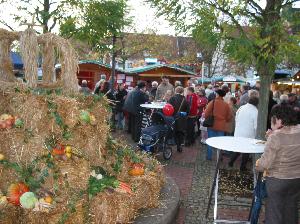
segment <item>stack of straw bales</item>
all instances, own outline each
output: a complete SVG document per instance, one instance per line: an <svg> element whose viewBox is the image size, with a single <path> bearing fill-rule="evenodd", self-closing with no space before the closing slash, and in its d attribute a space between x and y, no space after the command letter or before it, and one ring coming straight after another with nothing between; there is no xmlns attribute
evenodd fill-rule
<svg viewBox="0 0 300 224"><path fill-rule="evenodd" d="M36 157L44 155L47 151L44 145L45 139L52 135L57 135L61 144L71 146L81 152L81 157L72 156L68 161L56 161L55 165L59 171L59 178L55 181L51 172L43 185L44 189L53 192L58 180L58 187L54 196L57 203L56 207L48 212L37 212L10 205L0 209L0 223L58 223L69 210L75 192L83 191L82 195L74 203L75 211L65 218L65 223L84 223L87 219L91 223L107 224L120 223L128 223L134 218L140 209L158 206L159 193L164 181L164 176L159 165L153 171L146 171L145 175L138 177L130 177L127 172L131 161L125 157L120 174L114 173L112 166L116 159L115 151L109 153L106 142L109 134L109 127L107 122L109 115L106 102L104 98L97 101L91 96L76 95L71 97L64 95L43 95L27 91L27 87L20 84L14 84L0 81L0 115L6 113L22 119L25 125L21 128L0 129L0 153L5 155L8 160L24 166L31 164ZM118 192L104 191L89 199L85 191L91 171L93 166L100 166L106 169L110 173L117 176L119 180L127 182L135 189L133 195ZM5 168L0 165L0 189L4 194L10 184L20 181L18 175L11 169ZM49 104L56 104L56 110L72 135L68 140L61 138L63 130L57 123L50 113ZM94 125L80 123L79 118L81 110L87 110L96 117L96 121ZM140 155L141 160L146 164L155 161L144 155ZM44 164L38 164L42 170Z"/></svg>

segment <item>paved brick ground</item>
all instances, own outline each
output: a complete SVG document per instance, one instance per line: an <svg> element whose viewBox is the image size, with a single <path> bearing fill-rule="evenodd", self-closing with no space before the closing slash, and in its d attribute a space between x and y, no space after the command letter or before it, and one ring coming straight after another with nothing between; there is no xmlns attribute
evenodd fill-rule
<svg viewBox="0 0 300 224"><path fill-rule="evenodd" d="M179 208L176 224L200 224L213 223L212 219L213 213L213 206L211 206L208 220L205 217L206 211L211 184L215 166L215 158L211 161L206 161L206 147L198 143L193 146L188 148L185 147L182 153L177 152L174 146L172 159L168 161L164 161L160 155L158 158L165 166L165 172L175 180L180 189L181 195L180 210ZM251 204L251 198L237 198L224 195L219 195L218 219L235 220L247 220ZM120 136L124 135L122 138L126 140L134 146L135 144L129 140L131 138L123 133L117 135ZM261 212L260 223L263 223L264 217L264 212ZM228 163L228 159L224 158L223 165Z"/></svg>

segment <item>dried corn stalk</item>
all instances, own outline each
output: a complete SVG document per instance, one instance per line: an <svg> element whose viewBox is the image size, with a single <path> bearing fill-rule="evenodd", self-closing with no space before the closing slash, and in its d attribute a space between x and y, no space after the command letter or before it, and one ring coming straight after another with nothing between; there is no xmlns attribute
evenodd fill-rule
<svg viewBox="0 0 300 224"><path fill-rule="evenodd" d="M46 83L52 83L54 80L55 68L54 70L55 61L54 46L49 38L43 46L43 63L42 67L43 71L43 82Z"/></svg>
<svg viewBox="0 0 300 224"><path fill-rule="evenodd" d="M44 45L49 41L49 42L53 43L54 47L56 47L60 56L59 59L60 64L61 62L61 74L65 92L78 92L78 84L77 73L78 65L77 61L78 61L77 55L74 49L69 42L69 41L61 37L51 33L47 33L42 35L38 37L38 42Z"/></svg>
<svg viewBox="0 0 300 224"><path fill-rule="evenodd" d="M33 29L29 28L22 32L21 31L20 41L20 45L21 53L24 65L25 74L25 78L29 87L33 88L37 86L38 76L38 67L37 63L38 49L38 45L36 33Z"/></svg>
<svg viewBox="0 0 300 224"><path fill-rule="evenodd" d="M14 32L10 32L4 29L1 29L0 27L0 79L4 81L15 81L16 79L13 73L13 67L10 56L10 50L12 42L18 38L18 33Z"/></svg>

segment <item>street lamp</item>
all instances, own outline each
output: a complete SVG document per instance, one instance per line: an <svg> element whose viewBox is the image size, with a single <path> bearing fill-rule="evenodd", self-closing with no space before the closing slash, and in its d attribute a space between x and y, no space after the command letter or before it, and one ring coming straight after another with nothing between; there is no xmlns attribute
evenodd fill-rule
<svg viewBox="0 0 300 224"><path fill-rule="evenodd" d="M204 66L205 64L204 63L203 56L201 52L197 53L197 59L201 62L202 60L201 74L202 86L204 82Z"/></svg>

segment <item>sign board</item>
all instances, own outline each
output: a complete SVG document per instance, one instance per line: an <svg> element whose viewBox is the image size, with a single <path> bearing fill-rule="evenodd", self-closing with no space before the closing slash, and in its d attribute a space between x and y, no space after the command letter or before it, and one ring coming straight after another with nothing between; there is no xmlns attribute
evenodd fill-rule
<svg viewBox="0 0 300 224"><path fill-rule="evenodd" d="M125 74L117 74L117 79L120 80L124 80L125 78Z"/></svg>
<svg viewBox="0 0 300 224"><path fill-rule="evenodd" d="M126 82L133 82L133 76L126 76Z"/></svg>
<svg viewBox="0 0 300 224"><path fill-rule="evenodd" d="M223 79L224 82L235 82L238 80L233 76L225 76Z"/></svg>

